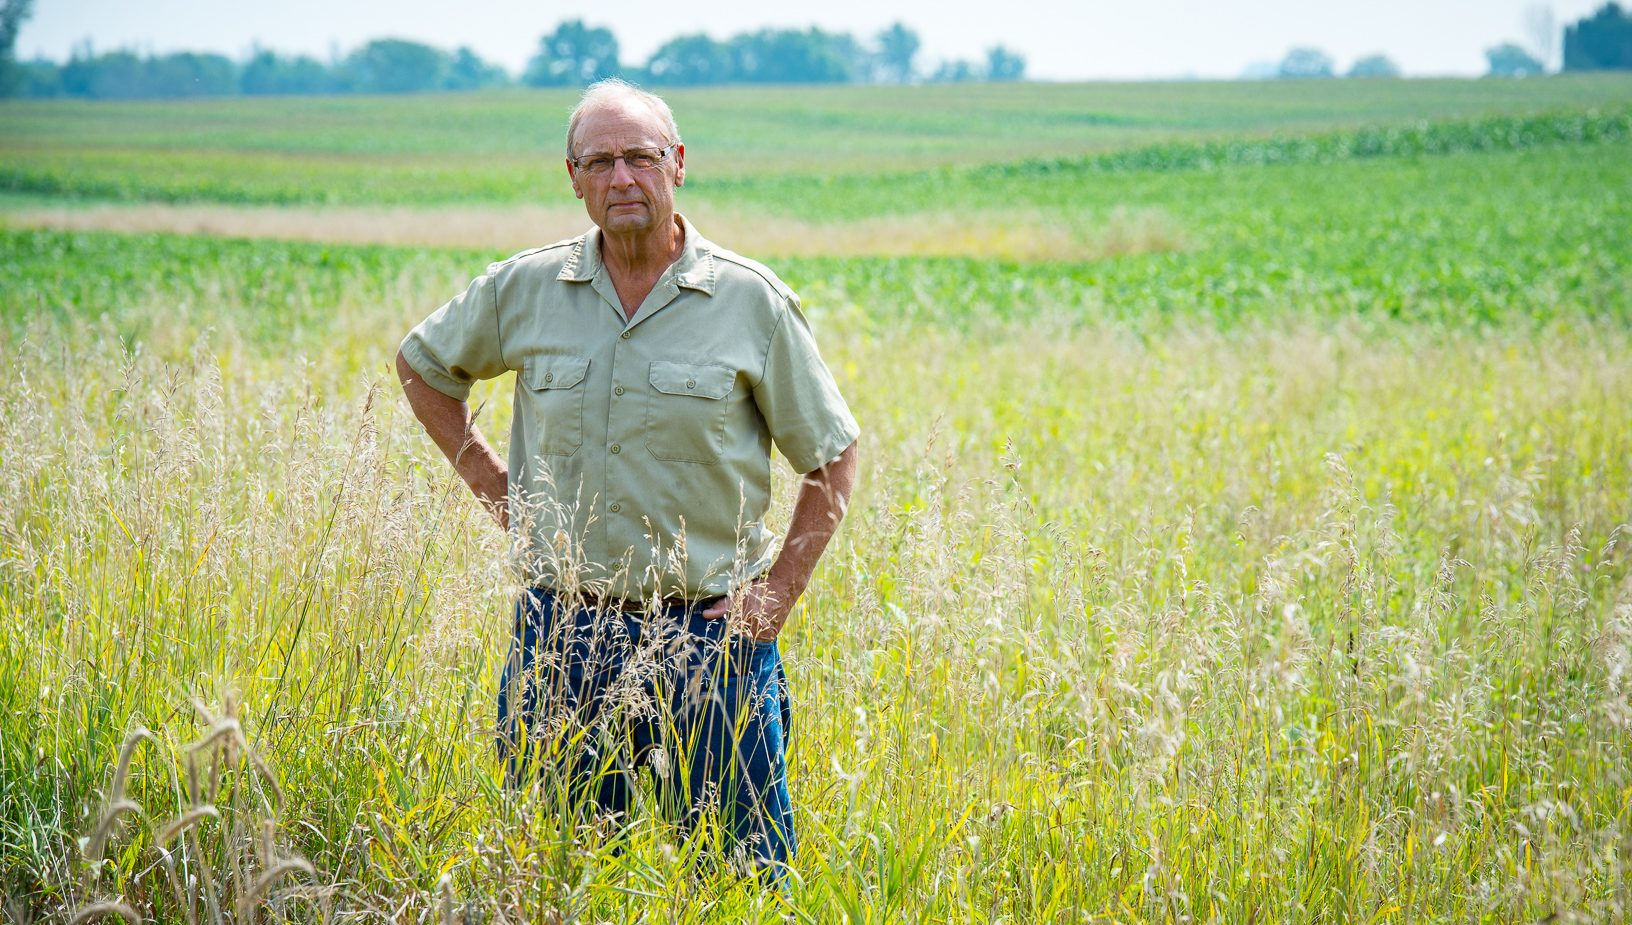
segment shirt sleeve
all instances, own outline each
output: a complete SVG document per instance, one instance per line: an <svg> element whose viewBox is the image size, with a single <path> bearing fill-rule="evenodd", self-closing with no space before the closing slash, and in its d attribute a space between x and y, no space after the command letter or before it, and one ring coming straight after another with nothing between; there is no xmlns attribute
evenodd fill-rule
<svg viewBox="0 0 1632 925"><path fill-rule="evenodd" d="M477 277L463 293L447 302L409 332L399 347L404 357L426 383L445 395L463 401L467 399L473 383L478 380L494 378L508 371L502 353L495 283L490 269L489 275Z"/></svg>
<svg viewBox="0 0 1632 925"><path fill-rule="evenodd" d="M807 473L836 458L859 437L859 428L820 353L796 298L791 298L771 337L762 376L753 394L776 446L798 473Z"/></svg>

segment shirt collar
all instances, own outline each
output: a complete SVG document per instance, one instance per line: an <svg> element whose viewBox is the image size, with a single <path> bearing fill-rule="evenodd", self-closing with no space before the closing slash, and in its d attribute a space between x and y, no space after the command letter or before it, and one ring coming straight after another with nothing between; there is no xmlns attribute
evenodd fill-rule
<svg viewBox="0 0 1632 925"><path fill-rule="evenodd" d="M676 213L684 234L682 253L667 274L675 285L700 291L711 296L715 293L716 279L714 245L699 234L691 223L682 214ZM591 229L579 238L564 263L557 277L561 281L592 282L601 272L603 265L600 253L601 230L597 227Z"/></svg>

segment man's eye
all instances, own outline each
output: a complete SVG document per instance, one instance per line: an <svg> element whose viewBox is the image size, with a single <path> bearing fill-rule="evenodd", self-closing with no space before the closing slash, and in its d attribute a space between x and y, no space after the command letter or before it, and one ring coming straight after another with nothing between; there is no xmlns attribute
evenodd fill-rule
<svg viewBox="0 0 1632 925"><path fill-rule="evenodd" d="M585 165L585 168L592 171L599 171L609 169L613 164L615 158L607 157L596 157L588 160Z"/></svg>
<svg viewBox="0 0 1632 925"><path fill-rule="evenodd" d="M636 154L627 158L630 165L639 168L650 168L656 161L654 156L649 154Z"/></svg>

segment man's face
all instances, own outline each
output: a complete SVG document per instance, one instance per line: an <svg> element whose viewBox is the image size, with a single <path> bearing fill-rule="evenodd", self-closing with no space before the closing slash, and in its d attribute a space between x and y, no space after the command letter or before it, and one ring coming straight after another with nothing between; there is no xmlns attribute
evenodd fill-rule
<svg viewBox="0 0 1632 925"><path fill-rule="evenodd" d="M620 157L609 172L595 174L576 168L570 159L567 164L575 193L584 200L589 217L607 233L641 233L673 221L674 190L684 180L684 147L677 144L660 164L644 170L633 167ZM581 121L574 141L575 154L581 161L595 155L622 154L639 149L665 149L671 144L657 115L637 100L626 100L587 113Z"/></svg>

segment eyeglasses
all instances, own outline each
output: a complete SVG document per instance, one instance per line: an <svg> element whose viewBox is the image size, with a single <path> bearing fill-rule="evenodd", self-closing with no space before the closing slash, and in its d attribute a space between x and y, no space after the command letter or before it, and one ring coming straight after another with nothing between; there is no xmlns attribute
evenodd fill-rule
<svg viewBox="0 0 1632 925"><path fill-rule="evenodd" d="M646 148L636 148L627 150L621 154L595 154L569 159L576 169L591 175L600 175L608 173L613 169L617 160L621 158L630 169L643 171L653 169L661 165L678 143L673 143L660 149Z"/></svg>

